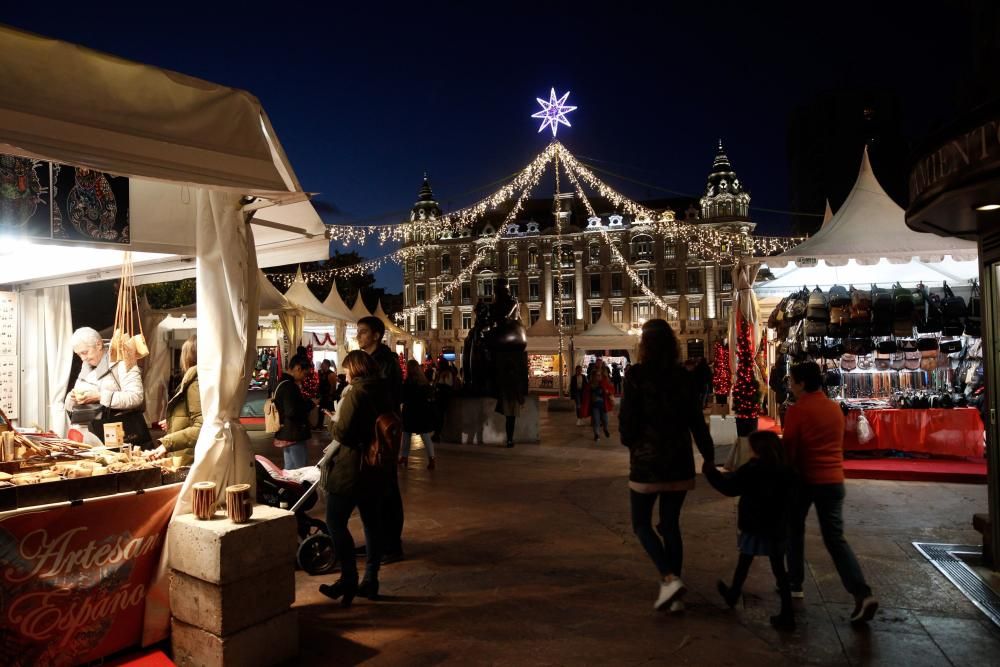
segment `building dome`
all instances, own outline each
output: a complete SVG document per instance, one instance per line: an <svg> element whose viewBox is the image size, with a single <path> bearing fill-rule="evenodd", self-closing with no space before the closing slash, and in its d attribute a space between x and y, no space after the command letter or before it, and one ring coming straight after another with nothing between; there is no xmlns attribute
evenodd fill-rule
<svg viewBox="0 0 1000 667"><path fill-rule="evenodd" d="M418 200L411 210L410 220L414 221L433 220L441 216L442 212L438 204L434 199L433 192L426 173L424 175L423 182L418 194Z"/></svg>
<svg viewBox="0 0 1000 667"><path fill-rule="evenodd" d="M727 155L726 155L720 138L716 155L707 182L705 192L700 200L702 219L706 222L718 222L734 220L749 220L749 211L750 195L743 183L737 176Z"/></svg>

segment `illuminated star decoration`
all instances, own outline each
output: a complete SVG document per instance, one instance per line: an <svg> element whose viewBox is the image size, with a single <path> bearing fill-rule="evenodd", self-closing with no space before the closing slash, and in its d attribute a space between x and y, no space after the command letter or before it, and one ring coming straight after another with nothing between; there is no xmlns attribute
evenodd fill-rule
<svg viewBox="0 0 1000 667"><path fill-rule="evenodd" d="M553 138L557 135L558 124L563 124L568 127L572 127L566 118L566 114L577 109L576 106L564 105L570 93L568 90L561 98L557 98L554 88L552 88L550 94L550 100L546 101L540 98L536 98L537 102L541 105L542 110L532 115L531 118L539 118L543 120L538 132L542 132L547 127L551 127Z"/></svg>

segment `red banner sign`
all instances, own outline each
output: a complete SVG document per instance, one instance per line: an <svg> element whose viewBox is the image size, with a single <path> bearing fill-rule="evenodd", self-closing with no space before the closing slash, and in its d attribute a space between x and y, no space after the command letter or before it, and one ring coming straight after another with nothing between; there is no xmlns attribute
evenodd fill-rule
<svg viewBox="0 0 1000 667"><path fill-rule="evenodd" d="M140 643L146 594L160 557L170 516L180 489L180 484L132 494L86 501L76 506L68 505L19 513L0 518L0 664L15 666L56 666L86 663Z"/></svg>

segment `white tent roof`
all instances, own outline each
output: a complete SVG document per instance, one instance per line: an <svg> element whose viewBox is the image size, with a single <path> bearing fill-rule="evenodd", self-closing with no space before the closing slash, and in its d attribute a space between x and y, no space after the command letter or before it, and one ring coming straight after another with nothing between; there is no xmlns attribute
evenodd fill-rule
<svg viewBox="0 0 1000 667"><path fill-rule="evenodd" d="M409 334L401 328L388 317L383 308L379 298L375 312L372 314L382 320L386 327L386 331L397 337L409 336Z"/></svg>
<svg viewBox="0 0 1000 667"><path fill-rule="evenodd" d="M834 285L848 286L852 284L861 287L873 284L887 285L899 282L904 286L913 287L922 282L930 286L946 281L953 286L958 286L978 276L978 261L957 262L948 257L938 262L926 262L916 259L904 264L893 264L884 259L875 265L861 265L852 260L843 266L829 266L822 262L812 267L798 267L792 264L783 269L774 269L775 279L754 285L754 291L760 296L784 296L805 286L811 288L817 286L824 290Z"/></svg>
<svg viewBox="0 0 1000 667"><path fill-rule="evenodd" d="M130 246L89 242L85 245L43 240L20 240L5 244L0 282L28 289L118 278L124 251L132 250L137 284L194 277L196 203L192 186L262 197L255 204L254 230L259 266L265 267L329 257L324 225L302 191L259 100L249 93L0 25L0 72L0 152L94 169L129 178Z"/></svg>
<svg viewBox="0 0 1000 667"><path fill-rule="evenodd" d="M859 264L877 264L882 258L894 263L906 263L915 258L939 262L945 255L957 260L976 260L976 244L955 238L915 232L906 227L904 211L886 194L873 173L866 147L864 151L857 180L843 205L814 236L783 254L765 259L767 264L772 270L786 266L792 262L802 266L821 261L830 266L844 266L852 259Z"/></svg>
<svg viewBox="0 0 1000 667"><path fill-rule="evenodd" d="M348 322L354 322L355 320L352 312L346 305L340 295L336 285L336 281L334 279L329 293L326 298L322 303L325 308L331 312L338 314L343 321Z"/></svg>
<svg viewBox="0 0 1000 667"><path fill-rule="evenodd" d="M288 301L305 310L305 321L310 322L333 322L343 319L343 314L333 312L329 309L314 296L305 281L300 267L291 285L284 295Z"/></svg>
<svg viewBox="0 0 1000 667"><path fill-rule="evenodd" d="M833 216L833 213L830 205L829 198L825 202L825 207L824 216L821 225L821 229L826 226Z"/></svg>
<svg viewBox="0 0 1000 667"><path fill-rule="evenodd" d="M364 317L372 316L365 306L363 300L359 290L359 292L351 309L351 313L353 314L353 321L357 321Z"/></svg>
<svg viewBox="0 0 1000 667"><path fill-rule="evenodd" d="M607 315L607 309L602 306L602 313L599 320L582 333L574 334L574 346L577 350L596 349L633 349L638 341L638 337L630 335L610 322Z"/></svg>

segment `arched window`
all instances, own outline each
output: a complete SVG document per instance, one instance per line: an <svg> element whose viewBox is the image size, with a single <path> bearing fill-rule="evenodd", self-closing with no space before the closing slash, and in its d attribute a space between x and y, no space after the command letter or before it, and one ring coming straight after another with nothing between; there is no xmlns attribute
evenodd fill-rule
<svg viewBox="0 0 1000 667"><path fill-rule="evenodd" d="M539 268L539 255L537 247L530 247L528 251L528 266L535 269Z"/></svg>
<svg viewBox="0 0 1000 667"><path fill-rule="evenodd" d="M509 269L517 269L519 265L519 255L517 247L509 247L507 253L507 265Z"/></svg>
<svg viewBox="0 0 1000 667"><path fill-rule="evenodd" d="M631 241L631 248L632 262L645 261L652 261L653 257L653 240L651 236L646 234L641 234L633 237Z"/></svg>

